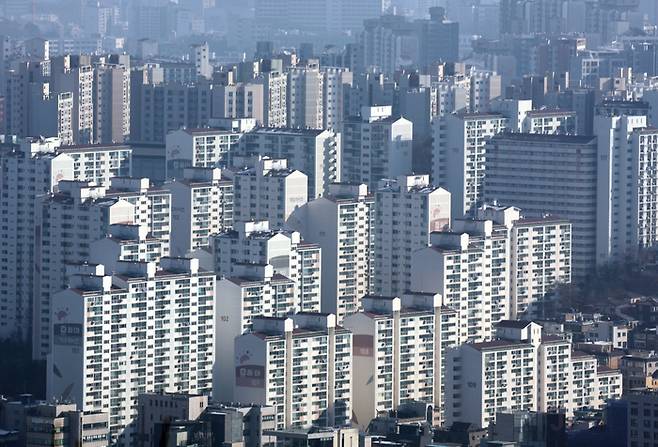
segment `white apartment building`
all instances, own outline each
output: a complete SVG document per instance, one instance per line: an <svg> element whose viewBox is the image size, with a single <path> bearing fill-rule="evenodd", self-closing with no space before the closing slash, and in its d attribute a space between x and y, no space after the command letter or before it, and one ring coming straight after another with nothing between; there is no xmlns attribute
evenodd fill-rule
<svg viewBox="0 0 658 447"><path fill-rule="evenodd" d="M288 85L287 84L288 127L293 128L328 129L338 129L344 118L345 100L348 89L352 84L352 74L347 68L321 67L315 62L309 61L306 66L298 66L290 69L287 73Z"/></svg>
<svg viewBox="0 0 658 447"><path fill-rule="evenodd" d="M442 305L441 295L410 292L401 297L366 296L362 300L363 310L345 318L343 325L353 333L353 388L354 423L364 428L382 411L396 410L403 403L413 401L425 402L433 405L433 422L440 424L443 416L445 355L446 347L458 345L457 312Z"/></svg>
<svg viewBox="0 0 658 447"><path fill-rule="evenodd" d="M123 177L130 176L132 171L132 150L129 146L121 144L109 144L105 145L92 145L62 146L57 150L68 155L74 160L74 179L83 179L101 185L108 186L112 177Z"/></svg>
<svg viewBox="0 0 658 447"><path fill-rule="evenodd" d="M82 263L89 260L91 255L91 243L106 236L109 226L116 223L129 223L147 226L149 235L161 241L162 256L169 256L170 206L170 193L148 189L148 179L114 178L112 190L84 182L61 181L59 185L59 192L43 198L35 216L33 303L33 356L43 359L50 351L49 330L52 295L67 287L66 265L73 263Z"/></svg>
<svg viewBox="0 0 658 447"><path fill-rule="evenodd" d="M471 72L470 77L469 111L473 113L479 113L488 111L493 100L502 96L502 80L501 76L493 72Z"/></svg>
<svg viewBox="0 0 658 447"><path fill-rule="evenodd" d="M256 83L238 83L227 85L215 85L212 92L213 110L213 116L217 117L236 118L249 118L254 119L256 123L261 126L265 124L265 117L263 85Z"/></svg>
<svg viewBox="0 0 658 447"><path fill-rule="evenodd" d="M563 135L576 135L578 127L576 112L556 109L534 110L528 112L525 117L521 131L525 133Z"/></svg>
<svg viewBox="0 0 658 447"><path fill-rule="evenodd" d="M606 400L621 398L622 378L620 371L597 366L596 357L572 350L571 343L558 337L543 335L541 326L533 322L511 320L500 322L497 326L497 339L482 343L469 343L448 351L446 370L446 421L449 425L452 421L469 422L484 428L495 421L496 413L515 411L565 411L568 418L572 417L575 410L603 408Z"/></svg>
<svg viewBox="0 0 658 447"><path fill-rule="evenodd" d="M339 323L348 315L358 311L361 297L371 294L374 288L376 217L374 198L368 194L368 186L341 183L330 185L327 195L312 201L295 211L288 221L288 227L300 232L305 241L318 244L322 251L322 307L322 311L335 314Z"/></svg>
<svg viewBox="0 0 658 447"><path fill-rule="evenodd" d="M411 279L411 290L441 294L445 306L456 309L459 317L459 342L483 342L492 339L494 322L509 318L509 246L506 227L489 220L454 220L452 231L430 233L430 247L419 250L412 255Z"/></svg>
<svg viewBox="0 0 658 447"><path fill-rule="evenodd" d="M234 364L230 359L235 359L235 354L233 340L240 335L252 330L253 320L257 317L285 317L302 309L295 295L295 282L289 278L274 271L273 266L268 264L242 263L234 266L232 275L223 276L217 282L217 300L218 306L216 314L215 329L218 339L224 341L216 345L216 357L230 360L217 363L213 373L213 394L215 398L224 401L232 401L243 398L235 391L235 375Z"/></svg>
<svg viewBox="0 0 658 447"><path fill-rule="evenodd" d="M73 179L73 161L67 154L60 154L55 151L59 144L59 139L27 139L16 143L0 139L0 165L3 174L0 178L0 213L1 217L0 246L0 339L16 336L23 340L28 340L32 324L32 300L35 223L37 209L36 196L55 192L59 181Z"/></svg>
<svg viewBox="0 0 658 447"><path fill-rule="evenodd" d="M196 73L197 79L205 78L206 79L211 79L213 72L213 67L210 62L210 52L208 43L204 42L203 44L192 45L191 49L193 50L194 64L196 69Z"/></svg>
<svg viewBox="0 0 658 447"><path fill-rule="evenodd" d="M583 278L595 267L597 211L596 191L597 187L597 154L596 139L592 137L557 135L506 134L494 137L488 144L486 174L484 188L484 200L489 203L497 202L501 206L514 206L521 209L527 218L540 218L546 215L557 216L568 220L572 225L572 277Z"/></svg>
<svg viewBox="0 0 658 447"><path fill-rule="evenodd" d="M288 127L293 128L299 128L324 129L324 77L317 64L315 66L291 68L287 73L287 105L288 109L287 113Z"/></svg>
<svg viewBox="0 0 658 447"><path fill-rule="evenodd" d="M658 174L658 130L647 127L647 118L645 114L636 114L631 110L619 110L601 106L597 111L594 122L594 131L598 141L596 261L599 265L636 257L640 249L650 247L658 240L658 210L656 204L656 190Z"/></svg>
<svg viewBox="0 0 658 447"><path fill-rule="evenodd" d="M33 301L32 330L33 358L43 360L51 351L51 314L52 296L67 287L66 265L74 263L82 263L89 260L91 243L105 236L108 226L115 223L133 222L135 211L134 206L125 201L105 197L106 188L85 182L61 181L59 185L59 192L45 197L40 202L35 216Z"/></svg>
<svg viewBox="0 0 658 447"><path fill-rule="evenodd" d="M239 142L243 135L241 131L226 130L217 128L191 129L185 128L168 133L165 138L166 154L166 179L173 179L181 178L185 167L196 167L211 168L231 163L233 155L238 148Z"/></svg>
<svg viewBox="0 0 658 447"><path fill-rule="evenodd" d="M512 339L506 338L477 343L468 343L447 351L446 363L446 422L449 426L455 421L470 422L484 428L495 421L496 412L505 411L537 411L537 350L541 340L541 327L533 323L521 329L522 339Z"/></svg>
<svg viewBox="0 0 658 447"><path fill-rule="evenodd" d="M236 393L245 401L275 406L277 429L317 426L342 426L350 423L352 412L352 333L336 325L336 317L332 314L299 313L287 319L255 318L252 332L238 337L235 341L235 377Z"/></svg>
<svg viewBox="0 0 658 447"><path fill-rule="evenodd" d="M75 402L83 411L102 410L109 412L112 442L124 446L136 445L135 421L137 416L139 394L150 392L183 392L197 394L211 394L215 344L214 321L215 297L215 277L213 273L200 271L196 259L162 258L158 269L156 263L134 262L118 262L115 276L72 276L70 288L53 296L52 318L53 350L48 362L48 394Z"/></svg>
<svg viewBox="0 0 658 447"><path fill-rule="evenodd" d="M568 220L548 216L544 217L524 218L519 208L486 204L477 210L477 217L481 219L490 219L497 224L504 225L508 228L509 241L510 315L512 319L523 318L540 318L544 316L544 306L548 304L555 286L559 284L567 284L571 282L571 249L572 227Z"/></svg>
<svg viewBox="0 0 658 447"><path fill-rule="evenodd" d="M225 171L228 178L232 179L234 184L233 211L234 222L241 221L267 220L273 228L283 228L288 217L292 214L294 210L304 205L308 200L308 178L303 172L289 168L285 159L272 159L258 156L249 166Z"/></svg>
<svg viewBox="0 0 658 447"><path fill-rule="evenodd" d="M287 123L287 75L278 71L262 72L255 80L255 82L261 84L263 88L263 120L262 125L266 127L286 127Z"/></svg>
<svg viewBox="0 0 658 447"><path fill-rule="evenodd" d="M431 84L430 93L430 98L431 116L440 118L461 110L467 110L470 106L470 78L462 76L447 76L440 80Z"/></svg>
<svg viewBox="0 0 658 447"><path fill-rule="evenodd" d="M532 100L504 99L500 98L491 102L490 111L500 113L509 118L509 130L516 132L539 134L562 135L575 135L578 127L577 122L577 112L558 109L549 109L545 108L533 110Z"/></svg>
<svg viewBox="0 0 658 447"><path fill-rule="evenodd" d="M339 67L321 67L321 72L324 78L323 87L323 129L339 129L342 122L344 121L346 107L345 100L349 88L353 83L353 74L347 68Z"/></svg>
<svg viewBox="0 0 658 447"><path fill-rule="evenodd" d="M72 92L74 105L72 116L73 137L75 144L89 144L95 142L94 129L94 70L89 57L68 55L51 58L51 90L56 94L67 92Z"/></svg>
<svg viewBox="0 0 658 447"><path fill-rule="evenodd" d="M210 245L210 236L228 229L233 225L233 182L222 175L222 170L215 168L185 168L182 178L167 183L165 187L171 194L172 205L171 246L171 252L173 256L182 256L191 251Z"/></svg>
<svg viewBox="0 0 658 447"><path fill-rule="evenodd" d="M324 195L329 184L341 181L341 156L342 152L341 135L332 130L277 128L258 128L245 134L241 140L240 153L246 156L265 156L277 159L286 159L289 167L305 173L308 177L308 190L309 198L314 198Z"/></svg>
<svg viewBox="0 0 658 447"><path fill-rule="evenodd" d="M381 180L379 189L375 193L376 212L375 269L375 277L374 292L379 295L388 296L400 296L411 289L411 261L412 253L428 246L431 232L447 230L450 226L450 193L444 189L430 185L428 175L408 175L389 180Z"/></svg>
<svg viewBox="0 0 658 447"><path fill-rule="evenodd" d="M103 57L94 66L93 104L94 108L94 142L105 144L114 143L122 143L130 138L130 105L131 97L130 82L130 66L129 57L118 56L120 64Z"/></svg>
<svg viewBox="0 0 658 447"><path fill-rule="evenodd" d="M303 311L311 312L320 310L321 301L321 250L318 245L309 243L302 240L299 232L272 231L267 221L259 222L237 222L232 229L222 232L211 237L211 243L213 255L213 269L218 275L228 277L235 276L236 268L241 269L244 264L264 265L268 264L272 266L275 272L292 280L295 284L294 294L297 307Z"/></svg>
<svg viewBox="0 0 658 447"><path fill-rule="evenodd" d="M506 129L509 121L504 115L496 113L461 113L449 115L434 121L434 140L432 154L432 184L443 186L452 194L452 206L451 215L455 218L459 218L472 211L482 203L482 198L485 173L485 161L487 157L486 143L490 138Z"/></svg>
<svg viewBox="0 0 658 447"><path fill-rule="evenodd" d="M379 180L386 178L396 178L400 175L406 175L412 172L412 158L413 124L406 119L392 116L392 106L379 106L375 107L362 107L361 116L348 118L343 122L341 131L343 140L342 165L341 171L342 181L346 182L367 184L371 188L375 189Z"/></svg>
<svg viewBox="0 0 658 447"><path fill-rule="evenodd" d="M108 226L107 235L102 239L96 240L90 244L90 253L89 262L93 265L99 265L104 267L104 273L113 274L116 270L116 265L119 261L142 262L159 262L165 252L166 248L162 240L156 239L150 236L148 227L144 225L117 223ZM67 276L71 276L70 267L67 271Z"/></svg>
<svg viewBox="0 0 658 447"><path fill-rule="evenodd" d="M131 204L135 207L134 223L148 226L151 237L161 240L163 244L163 256L169 256L171 241L172 203L171 194L168 190L156 187L152 187L148 178L113 177L110 182L110 187L106 193L109 198L121 199Z"/></svg>
<svg viewBox="0 0 658 447"><path fill-rule="evenodd" d="M544 305L551 296L555 286L559 284L567 284L571 282L571 254L572 226L569 221L563 219L547 217L542 219L520 219L515 222L511 230L510 251L510 260L511 264L510 275L510 292L511 296L510 311L512 318L532 318L543 317Z"/></svg>

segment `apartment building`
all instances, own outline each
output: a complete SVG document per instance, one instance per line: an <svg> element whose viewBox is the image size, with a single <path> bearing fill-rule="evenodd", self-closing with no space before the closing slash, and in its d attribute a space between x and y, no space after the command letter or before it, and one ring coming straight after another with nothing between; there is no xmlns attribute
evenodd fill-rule
<svg viewBox="0 0 658 447"><path fill-rule="evenodd" d="M488 219L500 225L508 227L510 275L510 314L512 318L542 318L552 296L555 286L559 284L567 284L571 282L571 258L572 226L568 220L549 216L533 218L522 217L522 210L517 208L485 204L476 211L477 218Z"/></svg>
<svg viewBox="0 0 658 447"><path fill-rule="evenodd" d="M286 74L279 71L274 70L260 73L255 79L255 82L262 85L263 95L263 108L264 108L262 125L266 127L286 127L288 121L287 114L287 90L288 82Z"/></svg>
<svg viewBox="0 0 658 447"><path fill-rule="evenodd" d="M308 177L300 171L289 168L285 159L274 159L259 156L246 166L225 171L228 178L232 179L234 184L233 207L233 221L254 221L267 220L273 228L283 228L289 216L298 208L304 205L308 200Z"/></svg>
<svg viewBox="0 0 658 447"><path fill-rule="evenodd" d="M572 223L572 277L581 279L595 267L596 249L597 205L596 195L597 185L597 144L595 138L580 136L523 134L506 134L494 137L488 144L486 174L484 186L484 198L486 202L521 208L528 219L547 215L558 216Z"/></svg>
<svg viewBox="0 0 658 447"><path fill-rule="evenodd" d="M239 83L224 85L220 85L213 89L212 97L213 103L213 114L215 117L236 118L253 118L258 125L265 125L265 120L266 112L264 106L264 98L263 85L258 83L251 82Z"/></svg>
<svg viewBox="0 0 658 447"><path fill-rule="evenodd" d="M166 247L163 240L153 238L149 232L148 226L122 223L117 223L108 226L106 236L91 243L89 261L90 265L102 265L109 275L115 271L117 262L121 261L142 262L158 262L166 254ZM72 273L67 268L67 277Z"/></svg>
<svg viewBox="0 0 658 447"><path fill-rule="evenodd" d="M375 194L376 211L375 270L374 292L379 295L388 296L400 296L411 289L411 263L412 253L428 246L431 232L447 230L450 226L450 193L444 189L430 184L428 175L404 175L396 179L382 180Z"/></svg>
<svg viewBox="0 0 658 447"><path fill-rule="evenodd" d="M507 128L509 120L503 114L495 113L461 113L444 116L434 122L434 140L432 152L432 183L446 188L451 194L451 202L452 206L451 215L455 218L460 218L466 214L473 211L483 203L483 191L485 175L485 159L488 163L488 152L486 144L492 137L502 132Z"/></svg>
<svg viewBox="0 0 658 447"><path fill-rule="evenodd" d="M287 73L287 79L288 83L287 88L287 126L291 128L299 128L324 129L324 77L317 64L311 66L291 68Z"/></svg>
<svg viewBox="0 0 658 447"><path fill-rule="evenodd" d="M73 121L73 109L74 105L72 92L67 92L61 93L51 92L49 83L30 83L27 88L29 97L27 101L27 116L25 116L27 128L25 135L38 135L48 137L58 137L63 145L70 145L74 144Z"/></svg>
<svg viewBox="0 0 658 447"><path fill-rule="evenodd" d="M170 132L165 136L166 156L166 179L180 179L183 175L183 170L187 167L194 167L211 168L230 165L233 156L238 149L240 140L244 132L217 128L207 128L195 129L185 128Z"/></svg>
<svg viewBox="0 0 658 447"><path fill-rule="evenodd" d="M116 223L133 222L135 211L134 206L125 201L105 197L106 188L85 182L60 181L58 193L45 197L38 206L35 217L34 264L32 332L33 358L44 359L51 351L51 316L53 295L67 287L66 265L74 263L83 263L89 259L91 243L105 236L108 225Z"/></svg>
<svg viewBox="0 0 658 447"><path fill-rule="evenodd" d="M446 370L446 419L448 423L452 421L470 422L484 428L495 421L496 414L500 412L521 411L564 411L567 417L572 417L576 410L602 408L608 399L620 399L622 391L620 371L598 366L595 356L572 350L571 342L558 337L543 334L541 325L530 321L510 320L500 322L496 328L496 339L482 343L468 343L448 351Z"/></svg>
<svg viewBox="0 0 658 447"><path fill-rule="evenodd" d="M271 265L277 274L283 275L293 281L295 285L294 294L298 308L303 311L319 311L320 307L321 277L321 250L319 246L302 240L299 232L285 232L278 230L271 230L267 221L259 222L236 222L233 228L215 235L211 237L214 271L219 275L230 277L235 276L236 269L245 264L262 265Z"/></svg>
<svg viewBox="0 0 658 447"><path fill-rule="evenodd" d="M411 122L404 118L393 116L392 106L378 106L376 107L363 107L359 117L349 117L343 122L341 130L343 142L342 163L341 173L343 182L360 183L366 184L370 189L375 189L380 180L386 178L396 178L400 175L410 174L412 170L412 152L413 126Z"/></svg>
<svg viewBox="0 0 658 447"><path fill-rule="evenodd" d="M137 419L139 393L167 391L207 394L211 393L215 343L214 324L215 294L215 277L213 273L200 271L196 259L162 258L159 264L139 262L118 261L115 276L74 275L70 280L71 287L53 296L52 319L53 348L48 360L48 394L71 400L85 411L105 409L109 414L111 443L127 446L136 444L136 426L132 423Z"/></svg>
<svg viewBox="0 0 658 447"><path fill-rule="evenodd" d="M94 68L91 64L90 56L72 55L53 57L50 62L50 76L51 88L54 93L72 92L73 96L73 110L72 117L73 139L76 144L90 144L95 142L94 127Z"/></svg>
<svg viewBox="0 0 658 447"><path fill-rule="evenodd" d="M290 228L300 232L305 241L317 244L322 249L322 267L321 271L322 283L322 311L335 314L339 323L346 316L358 310L361 297L371 294L374 288L376 221L375 202L366 185L340 183L330 185L327 195L307 203L292 214L287 223Z"/></svg>
<svg viewBox="0 0 658 447"><path fill-rule="evenodd" d="M171 229L171 253L175 256L182 256L194 250L211 246L211 235L225 231L233 226L233 181L223 176L221 169L213 168L190 167L184 169L182 178L169 182L163 187L171 193L172 224Z"/></svg>
<svg viewBox="0 0 658 447"><path fill-rule="evenodd" d="M184 128L201 128L208 125L212 116L213 85L208 82L189 83L171 82L165 82L162 67L148 65L131 70L131 107L130 138L131 142L150 143L164 143L167 133Z"/></svg>
<svg viewBox="0 0 658 447"><path fill-rule="evenodd" d="M309 129L301 128L257 128L245 134L241 140L240 153L246 156L256 156L269 157L275 159L286 159L289 167L302 172L308 176L308 192L309 198L316 198L325 194L329 184L341 181L342 138L340 133L330 130Z"/></svg>
<svg viewBox="0 0 658 447"><path fill-rule="evenodd" d="M169 232L171 219L170 196L168 192L150 188L148 179L114 178L111 184L112 189L83 182L61 181L57 193L43 198L38 207L35 217L33 304L33 357L44 358L50 350L49 330L51 297L55 293L67 287L67 264L86 262L91 256L91 243L106 236L110 224L129 223L147 226L149 235L161 241L162 256L169 256L170 250Z"/></svg>
<svg viewBox="0 0 658 447"><path fill-rule="evenodd" d="M152 237L163 241L163 255L167 256L170 254L172 209L171 193L165 189L153 186L148 178L124 177L113 177L110 182L110 186L106 193L110 198L123 200L133 205L135 210L134 223L147 226Z"/></svg>
<svg viewBox="0 0 658 447"><path fill-rule="evenodd" d="M594 130L598 143L597 186L597 226L596 259L599 266L611 261L635 258L640 249L653 245L658 237L658 218L655 196L657 169L655 161L658 151L658 130L647 127L647 118L645 113L641 114L623 105L614 108L615 102L599 106L594 121Z"/></svg>
<svg viewBox="0 0 658 447"><path fill-rule="evenodd" d="M56 152L60 140L54 139L38 139L12 140L0 139L0 164L3 174L0 178L0 213L2 217L2 231L0 235L2 256L0 256L0 339L15 336L23 340L28 340L32 325L32 292L34 277L33 263L34 255L34 224L38 210L36 200L37 196L56 192L59 180L73 180L73 161L70 156Z"/></svg>
<svg viewBox="0 0 658 447"><path fill-rule="evenodd" d="M446 376L446 422L450 425L453 421L470 422L484 428L495 422L495 414L502 411L536 411L537 386L536 379L537 366L535 360L537 347L528 342L508 340L492 340L484 342L464 344L454 350L449 350L447 355Z"/></svg>
<svg viewBox="0 0 658 447"><path fill-rule="evenodd" d="M352 333L336 325L336 317L332 314L299 313L289 318L255 318L253 322L253 332L238 337L235 341L235 378L236 394L246 401L275 406L277 429L315 426L341 426L349 423L352 413Z"/></svg>
<svg viewBox="0 0 658 447"><path fill-rule="evenodd" d="M130 136L130 105L131 101L130 56L125 55L102 57L94 63L93 88L94 124L94 142L103 144L116 143L122 143L128 140Z"/></svg>
<svg viewBox="0 0 658 447"><path fill-rule="evenodd" d="M232 275L220 278L217 283L217 302L223 305L217 309L216 332L218 338L227 342L216 345L216 358L235 359L234 345L230 342L242 334L252 331L254 318L261 316L283 318L302 309L295 293L295 282L282 274L276 273L272 265L266 264L243 263L234 266ZM214 396L224 401L232 401L240 398L235 389L233 362L219 362L214 373Z"/></svg>
<svg viewBox="0 0 658 447"><path fill-rule="evenodd" d="M411 290L442 294L444 305L455 309L459 316L459 342L484 342L490 340L493 334L493 323L509 318L509 247L506 227L489 220L462 220L458 219L453 221L452 231L433 232L430 236L430 246L412 254L411 275Z"/></svg>
<svg viewBox="0 0 658 447"><path fill-rule="evenodd" d="M345 318L343 325L352 332L354 349L353 390L354 422L361 427L366 427L380 412L395 410L403 403L417 401L431 404L433 409L432 420L439 425L443 419L445 354L447 348L458 344L457 311L443 306L440 295L409 292L401 297L367 296L362 299L362 310Z"/></svg>
<svg viewBox="0 0 658 447"><path fill-rule="evenodd" d="M132 150L129 146L121 144L108 144L106 145L86 145L64 146L59 147L57 151L69 155L74 161L74 178L93 182L99 185L109 185L110 181L112 177L127 177L131 176L132 170Z"/></svg>
<svg viewBox="0 0 658 447"><path fill-rule="evenodd" d="M341 124L344 120L346 111L348 109L347 98L348 92L353 83L353 73L346 68L340 67L321 67L321 72L323 76L323 122L322 129L339 129Z"/></svg>

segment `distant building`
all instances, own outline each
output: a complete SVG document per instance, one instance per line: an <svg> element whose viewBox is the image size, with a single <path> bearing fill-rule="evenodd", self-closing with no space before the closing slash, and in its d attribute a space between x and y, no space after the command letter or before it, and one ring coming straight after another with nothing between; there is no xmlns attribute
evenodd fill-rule
<svg viewBox="0 0 658 447"><path fill-rule="evenodd" d="M308 177L303 172L288 167L287 159L274 159L259 156L250 160L244 165L239 165L232 169L224 171L228 179L233 180L233 221L268 221L272 228L280 229L284 228L286 222L293 212L307 203L308 199Z"/></svg>
<svg viewBox="0 0 658 447"><path fill-rule="evenodd" d="M341 174L343 182L364 183L374 190L380 180L386 178L396 178L400 175L410 174L412 170L412 151L413 129L412 123L404 118L393 116L391 106L381 106L377 107L364 107L361 112L361 116L348 118L342 123L342 141L343 145Z"/></svg>
<svg viewBox="0 0 658 447"><path fill-rule="evenodd" d="M658 142L658 129L647 128L647 118L643 103L622 103L608 102L598 107L594 122L594 131L598 141L597 188L597 265L603 265L609 262L636 258L640 250L652 246L658 239L658 214L653 197L655 186L652 179L658 176L658 167L650 161L655 155Z"/></svg>
<svg viewBox="0 0 658 447"><path fill-rule="evenodd" d="M243 138L243 132L226 129L214 128L202 128L198 129L181 129L168 133L165 139L166 149L166 179L182 178L185 167L211 168L230 165L237 150L240 139Z"/></svg>
<svg viewBox="0 0 658 447"><path fill-rule="evenodd" d="M240 145L240 154L247 156L255 156L270 157L276 159L286 159L289 167L300 171L308 176L308 193L310 200L325 194L330 184L341 181L342 138L340 133L330 130L286 128L258 128L243 135Z"/></svg>

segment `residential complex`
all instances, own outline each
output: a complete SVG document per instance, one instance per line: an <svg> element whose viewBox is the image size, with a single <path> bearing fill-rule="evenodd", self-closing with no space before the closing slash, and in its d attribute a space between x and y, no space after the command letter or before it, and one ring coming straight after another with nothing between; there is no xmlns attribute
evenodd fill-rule
<svg viewBox="0 0 658 447"><path fill-rule="evenodd" d="M120 445L134 445L136 429L131 423L137 415L138 394L149 392L171 390L198 393L211 393L215 349L214 321L215 305L215 277L213 273L200 271L196 259L162 258L159 263L122 261L117 263L117 271L112 276L94 275L74 275L70 280L71 287L53 296L52 354L49 358L48 393L74 402L85 411L104 409L109 413L109 425L112 441Z"/></svg>

